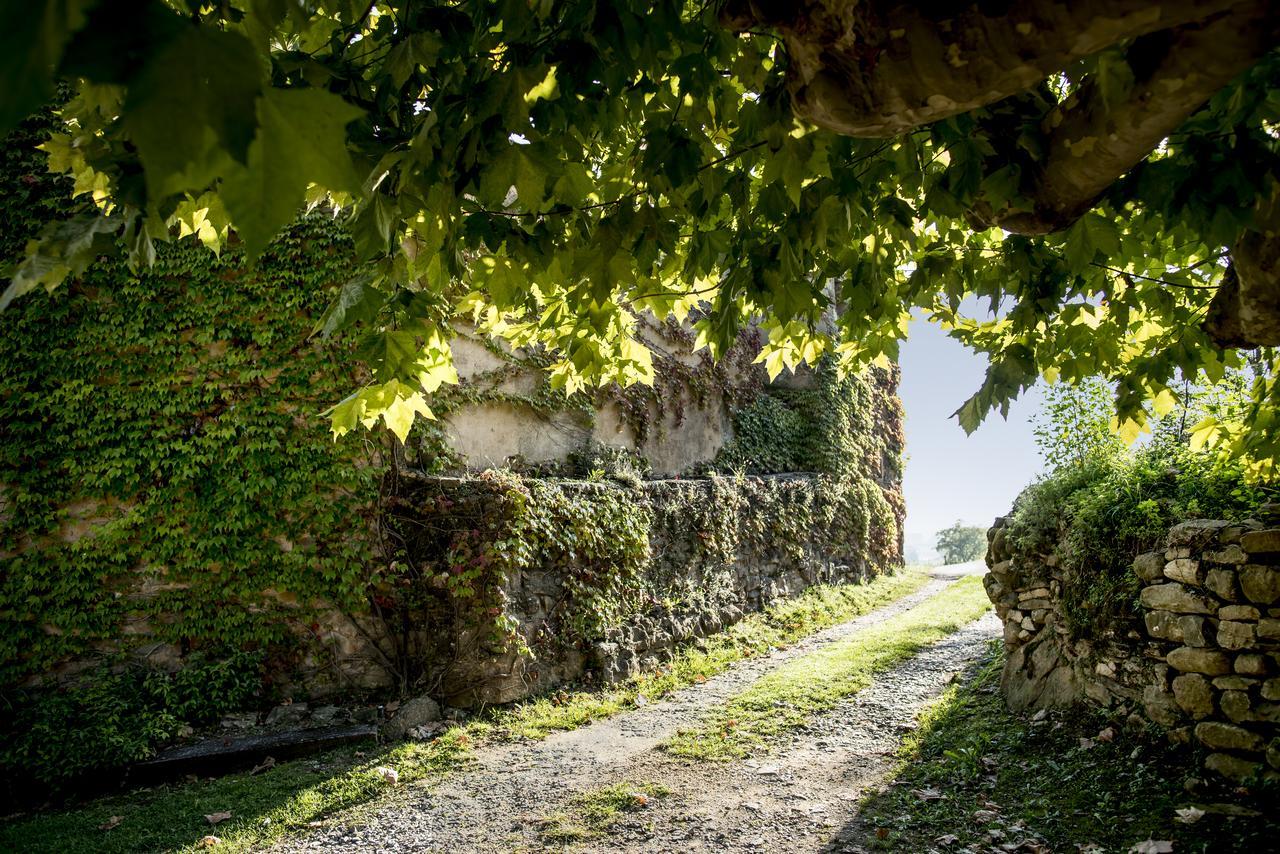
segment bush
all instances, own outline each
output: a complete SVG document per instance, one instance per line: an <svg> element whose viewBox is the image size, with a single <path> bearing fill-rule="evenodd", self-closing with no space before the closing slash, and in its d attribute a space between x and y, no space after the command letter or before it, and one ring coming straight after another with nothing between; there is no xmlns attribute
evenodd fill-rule
<svg viewBox="0 0 1280 854"><path fill-rule="evenodd" d="M1134 616L1139 580L1131 570L1134 557L1162 546L1170 526L1191 518L1240 519L1250 514L1275 488L1246 482L1240 461L1225 462L1211 454L1194 452L1182 444L1157 442L1131 455L1095 458L1079 466L1062 467L1026 490L1016 501L1007 535L1016 551L1045 554L1056 550L1064 571L1063 610L1069 627L1077 637L1100 637Z"/></svg>
<svg viewBox="0 0 1280 854"><path fill-rule="evenodd" d="M85 775L109 770L153 756L158 747L180 735L185 727L205 724L248 703L260 688L262 655L242 652L218 658L193 656L182 670L171 674L136 664L103 667L83 675L72 684L55 688L29 688L5 692L0 720L0 763L6 768L6 795L13 800L27 800L52 792Z"/></svg>

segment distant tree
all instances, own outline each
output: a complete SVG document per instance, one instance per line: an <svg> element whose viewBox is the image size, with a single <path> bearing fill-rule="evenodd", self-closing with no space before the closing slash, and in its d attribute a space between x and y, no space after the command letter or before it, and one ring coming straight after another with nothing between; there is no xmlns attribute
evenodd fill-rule
<svg viewBox="0 0 1280 854"><path fill-rule="evenodd" d="M938 532L936 542L936 548L943 556L945 564L956 564L981 558L986 551L986 537L982 528L975 526L967 526L958 520L953 526Z"/></svg>

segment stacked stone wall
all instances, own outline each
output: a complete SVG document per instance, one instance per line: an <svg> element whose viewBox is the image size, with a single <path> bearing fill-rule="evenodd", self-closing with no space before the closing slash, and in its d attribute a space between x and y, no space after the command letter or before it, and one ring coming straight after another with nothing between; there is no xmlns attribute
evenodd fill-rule
<svg viewBox="0 0 1280 854"><path fill-rule="evenodd" d="M1264 521L1249 519L1234 524L1218 520L1190 520L1170 528L1165 549L1135 556L1132 570L1139 581L1138 618L1099 637L1080 637L1070 629L1062 609L1063 572L1058 555L1021 553L1008 539L1004 518L989 531L987 590L1003 622L1007 656L1001 685L1011 708L1040 708L1086 701L1139 716L1164 728L1174 740L1196 743L1204 749L1206 769L1236 780L1256 775L1280 777L1280 527L1270 505Z"/></svg>

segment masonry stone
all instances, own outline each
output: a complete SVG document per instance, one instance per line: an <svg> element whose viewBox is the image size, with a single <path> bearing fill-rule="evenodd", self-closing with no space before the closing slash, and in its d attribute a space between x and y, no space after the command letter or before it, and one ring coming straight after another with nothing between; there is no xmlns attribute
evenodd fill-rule
<svg viewBox="0 0 1280 854"><path fill-rule="evenodd" d="M1168 652L1167 660L1168 664L1175 669L1184 672L1201 673L1213 676L1228 674L1231 670L1230 659L1222 652L1206 649L1194 648L1183 646Z"/></svg>
<svg viewBox="0 0 1280 854"><path fill-rule="evenodd" d="M1225 605L1219 609L1217 616L1220 620L1237 621L1255 621L1259 619L1261 615L1258 609L1250 605Z"/></svg>
<svg viewBox="0 0 1280 854"><path fill-rule="evenodd" d="M1245 596L1252 602L1262 605L1269 605L1280 600L1280 567L1257 564L1248 564L1239 570L1240 583ZM1269 531L1257 533L1272 533ZM1275 532L1280 536L1280 531Z"/></svg>
<svg viewBox="0 0 1280 854"><path fill-rule="evenodd" d="M1194 586L1199 585L1202 580L1200 561L1189 558L1180 558L1168 562L1164 569L1164 575L1171 580Z"/></svg>
<svg viewBox="0 0 1280 854"><path fill-rule="evenodd" d="M1175 678L1172 684L1174 697L1179 707L1194 719L1203 719L1214 712L1213 695L1209 682L1199 673L1182 674Z"/></svg>
<svg viewBox="0 0 1280 854"><path fill-rule="evenodd" d="M1166 561L1163 552L1149 552L1138 556L1134 561L1134 570L1140 579L1147 581L1155 581L1162 577Z"/></svg>
<svg viewBox="0 0 1280 854"><path fill-rule="evenodd" d="M1234 601L1239 597L1235 570L1222 568L1212 568L1206 574L1205 586L1217 596L1222 599L1229 601Z"/></svg>
<svg viewBox="0 0 1280 854"><path fill-rule="evenodd" d="M1251 777L1263 767L1260 762L1252 762L1226 753L1213 753L1206 758L1204 764L1206 769L1217 773L1229 779L1239 782Z"/></svg>
<svg viewBox="0 0 1280 854"><path fill-rule="evenodd" d="M1179 613L1210 614L1216 610L1216 605L1203 595L1195 592L1178 583L1167 583L1142 588L1140 595L1141 603L1150 609L1161 609Z"/></svg>
<svg viewBox="0 0 1280 854"><path fill-rule="evenodd" d="M1246 533L1241 536L1240 545L1242 549L1252 555L1280 555L1280 528L1270 528Z"/></svg>
<svg viewBox="0 0 1280 854"><path fill-rule="evenodd" d="M1218 625L1217 639L1218 645L1225 649L1236 650L1247 648L1254 644L1256 637L1256 628L1252 623L1234 622L1224 620Z"/></svg>
<svg viewBox="0 0 1280 854"><path fill-rule="evenodd" d="M1239 726L1213 721L1205 721L1196 725L1194 732L1197 739L1207 747L1218 750L1233 750L1247 752L1257 752L1263 749L1265 742L1257 733Z"/></svg>

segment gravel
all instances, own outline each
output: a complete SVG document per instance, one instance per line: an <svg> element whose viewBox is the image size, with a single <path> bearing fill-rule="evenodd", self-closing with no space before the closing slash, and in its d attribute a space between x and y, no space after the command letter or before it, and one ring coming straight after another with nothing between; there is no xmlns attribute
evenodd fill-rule
<svg viewBox="0 0 1280 854"><path fill-rule="evenodd" d="M941 570L922 589L879 610L818 633L786 649L736 665L723 674L609 720L537 741L480 749L476 764L428 787L417 786L331 819L309 836L284 842L278 851L393 851L501 852L545 850L539 836L540 818L559 810L577 793L624 781L653 781L669 787L671 794L621 818L605 837L577 845L575 851L642 852L863 851L855 810L864 793L885 783L903 734L913 728L919 711L983 656L988 641L1000 635L998 620L990 613L876 679L870 687L798 731L766 756L734 762L692 762L654 750L658 744L786 661L855 634L914 607L965 574L983 571L978 563Z"/></svg>

